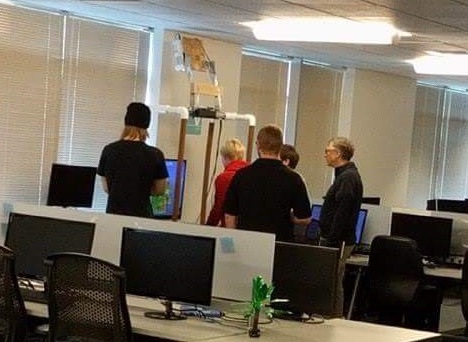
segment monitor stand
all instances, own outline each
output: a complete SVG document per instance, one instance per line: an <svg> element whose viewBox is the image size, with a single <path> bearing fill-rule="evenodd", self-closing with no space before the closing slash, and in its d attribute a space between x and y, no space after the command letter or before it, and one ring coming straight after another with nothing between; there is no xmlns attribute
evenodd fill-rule
<svg viewBox="0 0 468 342"><path fill-rule="evenodd" d="M161 300L161 303L164 305L165 309L164 311L155 311L145 312L144 315L146 317L155 319L172 320L183 320L187 318L187 317L179 313L176 313L173 309L173 305L172 301L168 300Z"/></svg>

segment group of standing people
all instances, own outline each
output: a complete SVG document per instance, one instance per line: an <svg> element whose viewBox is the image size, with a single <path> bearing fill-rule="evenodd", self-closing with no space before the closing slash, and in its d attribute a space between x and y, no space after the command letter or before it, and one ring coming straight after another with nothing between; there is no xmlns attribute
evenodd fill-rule
<svg viewBox="0 0 468 342"><path fill-rule="evenodd" d="M256 142L258 159L249 164L244 160L245 148L238 139L227 140L220 150L224 171L216 177L214 203L205 224L215 226L273 233L278 241L293 241L294 225L309 225L311 218L311 207L308 191L303 177L294 170L299 160L299 156L293 146L283 144L283 135L281 129L274 125L267 125L258 131ZM97 172L101 177L104 190L109 194L106 212L117 214L147 217L152 217L150 195L164 194L167 184L168 173L165 165L163 152L157 148L146 144L151 115L149 107L141 103L130 103L125 118L125 127L119 140L108 145L103 149L99 163ZM355 240L355 226L363 195L363 185L356 166L351 160L354 154L354 146L347 138L339 137L329 140L324 154L327 165L334 168L334 181L325 195L320 217L320 244L324 246L340 248L342 256L340 260L339 275L341 282L344 275L345 260L351 254ZM343 290L341 286L337 295L336 314L341 316L343 304Z"/></svg>

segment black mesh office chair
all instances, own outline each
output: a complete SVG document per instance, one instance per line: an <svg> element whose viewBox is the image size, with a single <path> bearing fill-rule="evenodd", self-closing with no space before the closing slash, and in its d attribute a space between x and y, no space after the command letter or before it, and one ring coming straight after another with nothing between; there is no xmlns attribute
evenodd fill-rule
<svg viewBox="0 0 468 342"><path fill-rule="evenodd" d="M467 322L464 334L466 336L468 336L468 250L466 250L464 257L464 261L462 271L461 295L461 301L462 311L465 321Z"/></svg>
<svg viewBox="0 0 468 342"><path fill-rule="evenodd" d="M131 341L132 337L130 320L125 295L125 273L123 268L102 260L87 255L75 253L61 253L48 256L44 262L47 269L47 276L49 316L49 341L54 341L58 338L66 337L81 338L94 341Z"/></svg>
<svg viewBox="0 0 468 342"><path fill-rule="evenodd" d="M1 333L3 336L3 341L14 342L24 341L27 334L27 318L25 306L21 296L15 271L15 257L13 251L6 247L0 245L0 319Z"/></svg>
<svg viewBox="0 0 468 342"><path fill-rule="evenodd" d="M369 308L377 314L379 323L395 325L425 330L437 331L441 297L436 287L425 283L422 259L419 253L417 243L412 239L396 236L376 236L372 242L370 251L368 272L369 298Z"/></svg>

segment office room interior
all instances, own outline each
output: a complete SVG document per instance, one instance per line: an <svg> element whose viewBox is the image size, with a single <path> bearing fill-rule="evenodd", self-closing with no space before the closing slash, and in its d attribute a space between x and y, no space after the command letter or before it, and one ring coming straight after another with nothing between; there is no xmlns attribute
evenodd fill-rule
<svg viewBox="0 0 468 342"><path fill-rule="evenodd" d="M200 39L210 60L215 62L217 78L222 89L222 111L255 115L257 129L272 122L282 127L286 143L295 145L300 155L298 170L305 178L313 203L320 203L333 178L332 170L324 163L323 150L331 136L348 136L356 146L355 160L363 180L364 196L381 198L380 206L363 204L369 210L362 242L369 244L374 236L389 233L392 212L453 218L451 255L462 256L468 243L468 218L467 214L425 210L429 199L466 200L467 192L468 166L465 161L468 111L467 76L417 75L407 60L423 54L427 50L458 53L465 52L468 42L464 36L468 3L447 0L439 3L376 1L338 1L328 7L320 2L273 1L268 8L257 2L235 4L225 1L168 2L144 1L10 1L0 3L0 55L2 59L1 106L0 124L2 132L0 200L4 203L0 240L4 241L9 211L99 222L93 254L118 264L118 252L106 247L104 229L121 221L130 226L148 225L157 230L168 224L176 230L196 234L200 220L200 205L203 187L204 162L208 133L208 120L195 121L185 137L184 158L187 166L180 222L135 220L104 215L106 197L97 178L92 209L45 208L52 163L97 167L101 148L120 137L126 105L133 101L146 102L153 110L149 143L158 146L168 158L178 158L180 117L171 113L157 113L157 105L188 106L190 102L190 79L187 73L175 70L173 41L179 36ZM414 35L389 46L289 42L285 43L256 41L248 28L236 23L286 13L295 16L298 12L354 18L382 17ZM247 144L249 126L247 121L216 120L214 145L211 154L210 177L223 170L217 152L217 142L236 136ZM272 252L272 239L261 237L268 251L260 255L261 266L248 272L264 271L271 279L271 267L267 260ZM215 291L223 297L226 281L224 269L215 275ZM465 323L458 306L446 321L449 327ZM193 71L193 81L210 82L209 73ZM201 106L213 106L213 98L201 98ZM223 236L216 228L208 228L208 235ZM243 288L235 295L240 299L249 289ZM12 29L17 22L28 22L27 26ZM225 27L218 28L220 18L225 18ZM249 240L245 235L239 235L239 241ZM116 246L121 242L113 239L110 244ZM206 207L212 205L210 192Z"/></svg>

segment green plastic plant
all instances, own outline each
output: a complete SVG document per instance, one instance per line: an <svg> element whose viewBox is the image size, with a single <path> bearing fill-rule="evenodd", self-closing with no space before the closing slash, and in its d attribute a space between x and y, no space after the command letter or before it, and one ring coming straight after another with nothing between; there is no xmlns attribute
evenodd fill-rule
<svg viewBox="0 0 468 342"><path fill-rule="evenodd" d="M267 316L271 317L272 311L270 308L266 308L265 305L270 302L271 295L275 286L266 284L266 283L262 276L255 276L252 281L252 296L248 311L246 312L245 316L249 317L256 313L259 313L263 308Z"/></svg>
<svg viewBox="0 0 468 342"><path fill-rule="evenodd" d="M252 297L249 306L248 311L244 314L249 320L249 337L260 337L260 329L258 328L260 312L263 308L268 318L271 318L272 314L272 310L270 308L266 309L265 303L270 302L270 298L273 291L274 287L265 283L264 279L260 276L255 276L252 281Z"/></svg>

